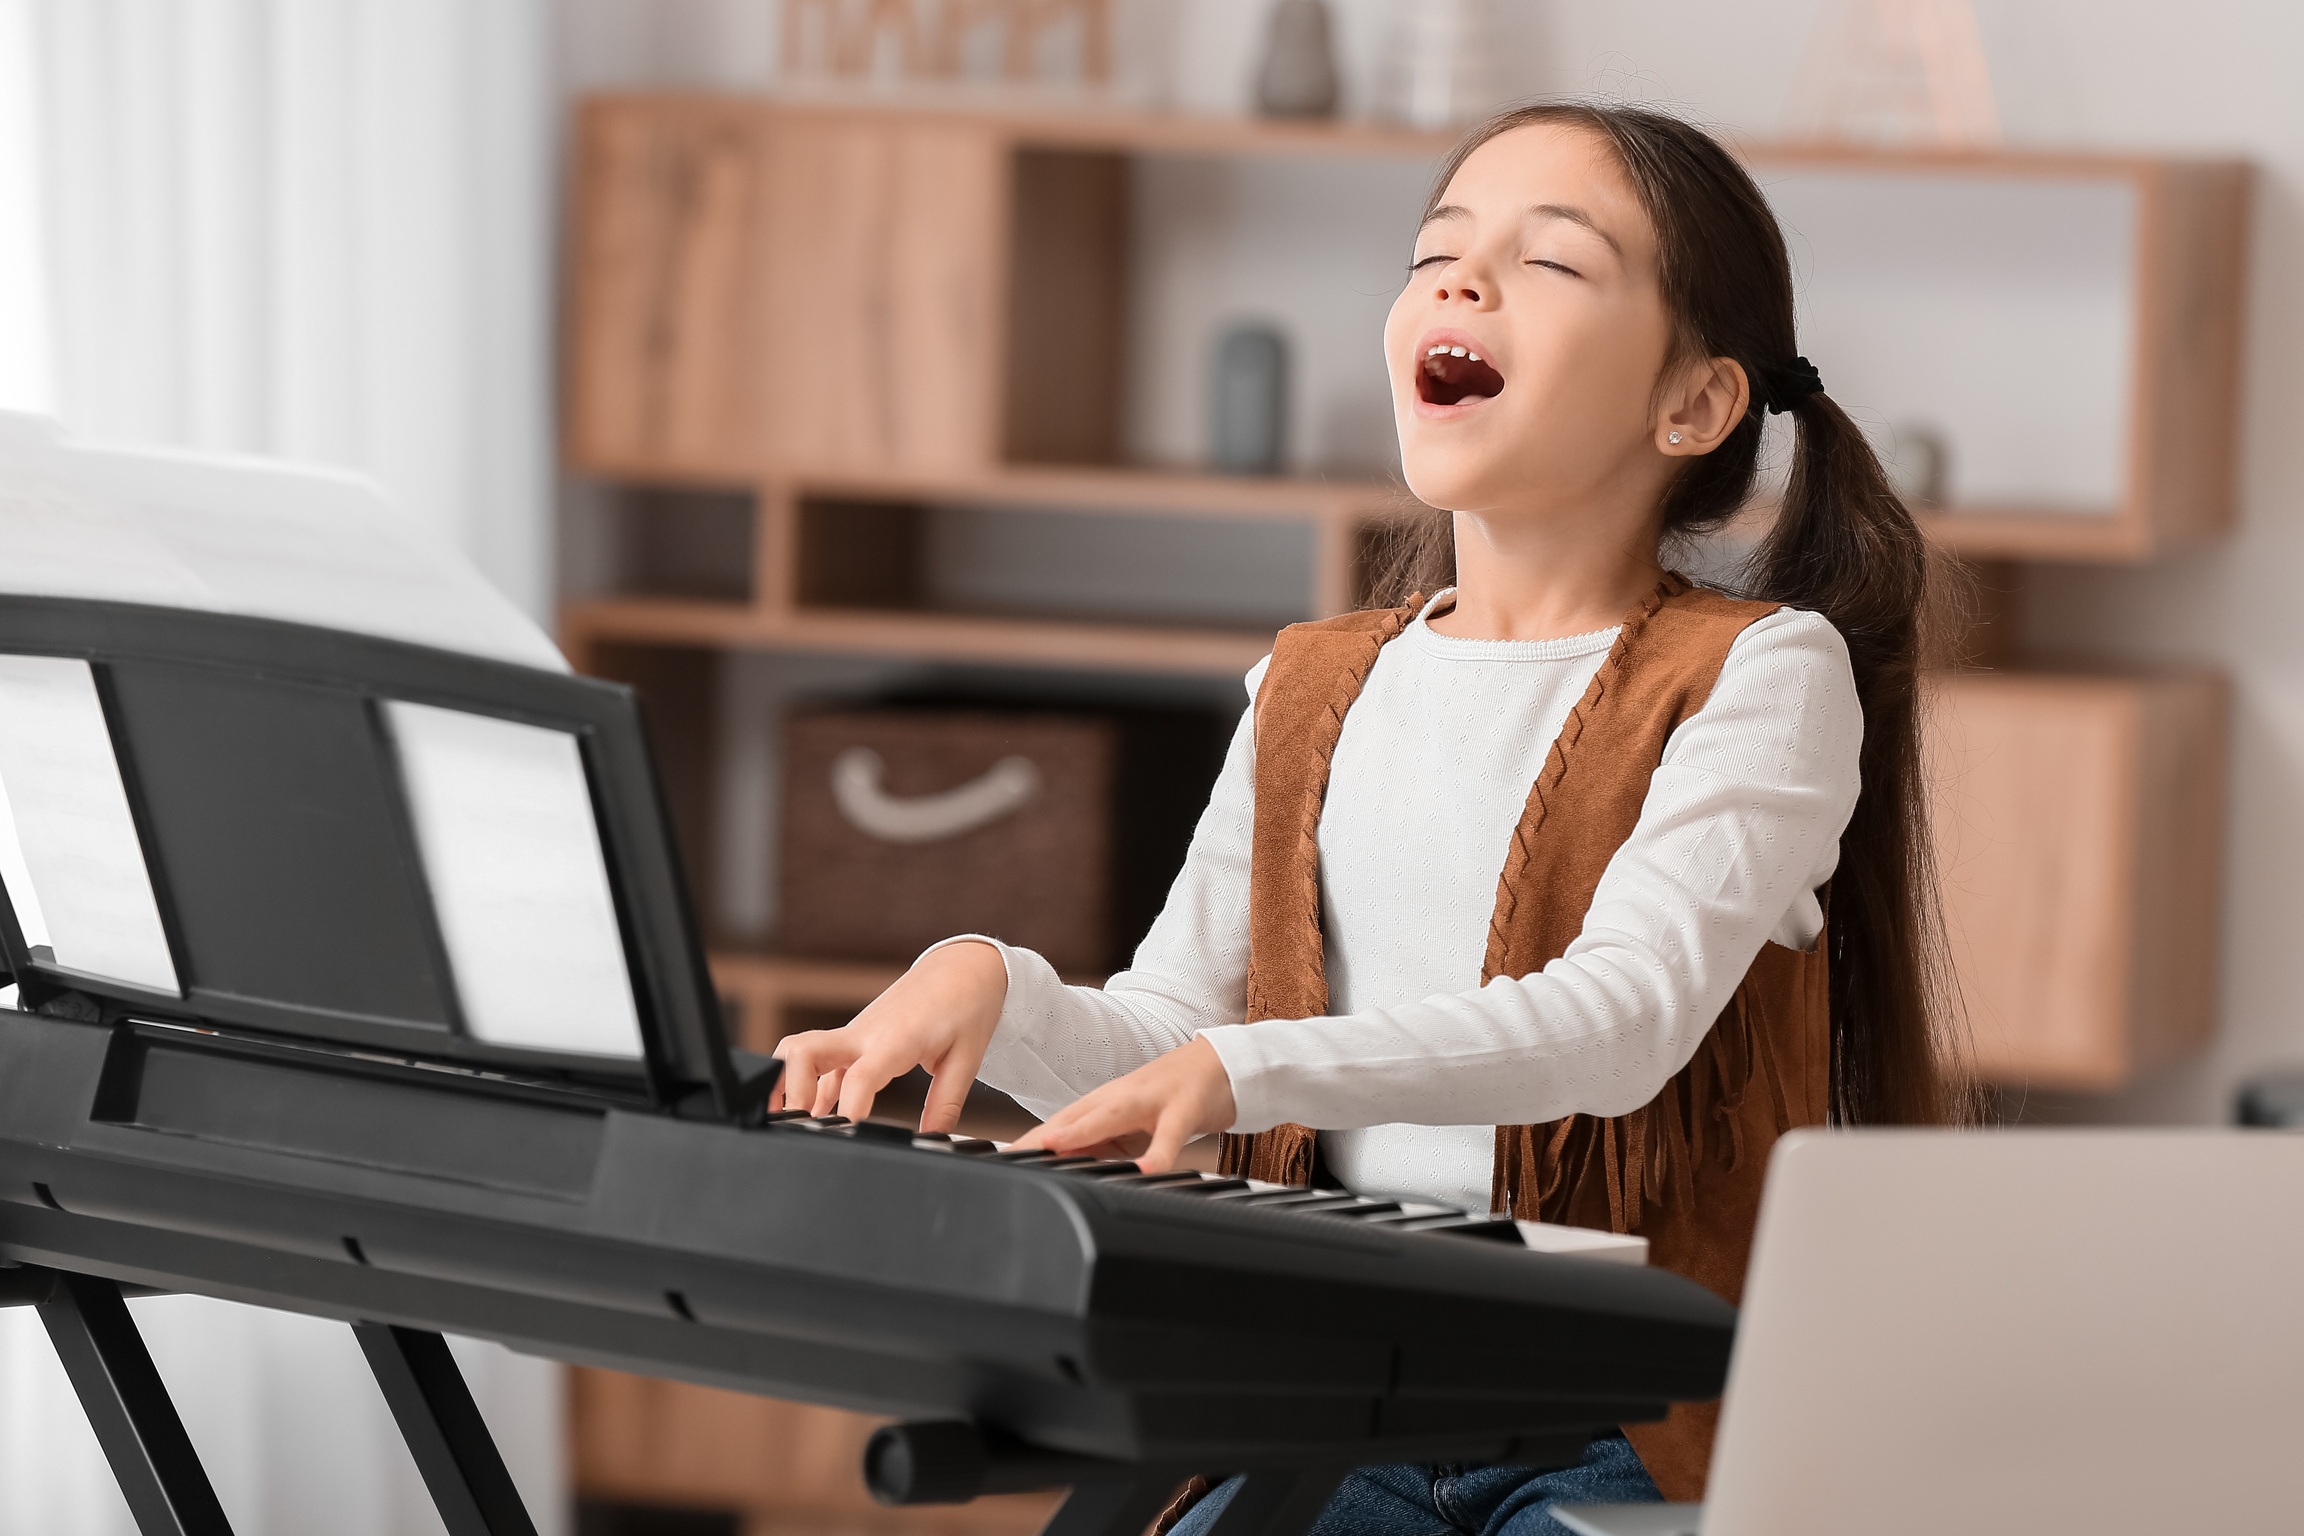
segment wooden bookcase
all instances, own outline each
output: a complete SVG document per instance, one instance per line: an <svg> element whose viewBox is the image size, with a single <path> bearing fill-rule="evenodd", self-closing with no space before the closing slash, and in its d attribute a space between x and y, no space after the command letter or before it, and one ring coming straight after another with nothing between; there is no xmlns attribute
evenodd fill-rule
<svg viewBox="0 0 2304 1536"><path fill-rule="evenodd" d="M1449 137L1349 125L1283 124L1108 112L929 110L853 101L655 95L592 99L578 117L561 440L569 468L638 493L624 537L644 550L626 586L566 603L561 640L576 668L633 682L646 697L674 813L699 886L724 852L712 815L720 668L737 651L914 658L1015 668L1235 678L1269 648L1271 625L1121 619L1110 614L950 612L924 594L925 524L938 508L1032 508L1071 518L1159 515L1190 539L1229 522L1295 525L1311 550L1295 610L1312 617L1354 607L1371 541L1412 503L1396 485L1360 479L1238 479L1123 463L1122 377L1128 339L1130 175L1142 156L1436 161ZM1970 670L1938 678L1934 753L1939 853L1978 1073L1991 1081L2108 1089L2200 1042L2213 1017L2227 693L2217 676ZM2130 339L2104 496L2079 509L2001 500L1929 510L1931 535L2014 588L2024 561L2138 562L2219 534L2230 525L2248 175L2240 164L2129 156L1888 154L1754 144L1744 151L1763 177L1823 174L1918 187L2107 187L2132 210L2121 323ZM583 1371L576 1386L578 1478L588 1493L744 1509L754 1529L1023 1531L1045 1504L938 1513L875 1511L853 1496L856 1419ZM722 947L712 962L752 1047L854 1010L893 978L891 968ZM781 1445L811 1445L832 1461L800 1473ZM647 496L662 493L692 509L656 517ZM1034 366L1060 344L1063 368Z"/></svg>

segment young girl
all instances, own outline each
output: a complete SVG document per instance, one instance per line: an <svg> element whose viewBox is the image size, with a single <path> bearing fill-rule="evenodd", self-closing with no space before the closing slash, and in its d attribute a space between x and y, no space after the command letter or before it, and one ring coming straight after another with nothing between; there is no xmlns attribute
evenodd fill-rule
<svg viewBox="0 0 2304 1536"><path fill-rule="evenodd" d="M1687 123L1639 109L1549 103L1507 113L1475 132L1442 169L1384 337L1407 484L1449 519L1414 551L1423 593L1401 606L1291 627L1246 681L1252 701L1167 906L1128 969L1099 990L1064 986L1039 956L979 937L941 944L845 1028L785 1040L785 1103L860 1118L891 1078L921 1064L935 1077L922 1127L948 1130L977 1075L1047 1118L1021 1145L1120 1152L1165 1170L1190 1138L1225 1131L1225 1168L1647 1234L1654 1261L1737 1298L1769 1147L1794 1125L1940 1121L1948 1110L1932 1054L1933 901L1921 800L1915 694L1927 551L1868 447L1797 350L1787 251L1761 191L1723 147ZM1558 1531L1550 1503L1701 1497L1716 1410L1708 1405L1599 1441L1576 1469L1368 1467L1346 1480L1318 1534ZM1659 549L1742 510L1753 486L1764 411L1793 415L1797 441L1782 504L1732 598L1667 573ZM1213 1520L1222 1492L1183 1517L1187 1536Z"/></svg>

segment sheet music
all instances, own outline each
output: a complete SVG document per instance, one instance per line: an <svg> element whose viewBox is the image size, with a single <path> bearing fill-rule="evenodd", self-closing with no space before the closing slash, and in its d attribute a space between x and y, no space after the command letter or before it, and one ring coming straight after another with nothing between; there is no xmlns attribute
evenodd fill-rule
<svg viewBox="0 0 2304 1536"><path fill-rule="evenodd" d="M565 732L425 705L394 701L387 708L423 861L469 1032L491 1044L639 1057L643 1049L613 899L576 740Z"/></svg>
<svg viewBox="0 0 2304 1536"><path fill-rule="evenodd" d="M180 989L90 669L79 659L0 655L0 809L8 812L10 828L0 835L0 872L27 944L49 944L60 966L175 995Z"/></svg>
<svg viewBox="0 0 2304 1536"><path fill-rule="evenodd" d="M460 556L395 511L375 484L349 472L256 459L75 444L45 418L0 413L0 591L127 601L277 619L355 631L563 672L567 665L547 636Z"/></svg>

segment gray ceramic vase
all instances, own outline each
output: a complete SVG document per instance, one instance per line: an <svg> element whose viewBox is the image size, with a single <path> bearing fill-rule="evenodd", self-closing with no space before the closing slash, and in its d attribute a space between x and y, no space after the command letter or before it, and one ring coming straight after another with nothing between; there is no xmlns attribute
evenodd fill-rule
<svg viewBox="0 0 2304 1536"><path fill-rule="evenodd" d="M1279 333L1267 326L1250 324L1234 327L1223 336L1215 354L1211 394L1211 460L1215 469L1230 474L1279 474L1284 463L1288 384L1286 343Z"/></svg>
<svg viewBox="0 0 2304 1536"><path fill-rule="evenodd" d="M1256 96L1259 112L1270 117L1317 118L1334 116L1338 105L1339 83L1326 0L1279 0L1273 9L1265 56L1257 80Z"/></svg>

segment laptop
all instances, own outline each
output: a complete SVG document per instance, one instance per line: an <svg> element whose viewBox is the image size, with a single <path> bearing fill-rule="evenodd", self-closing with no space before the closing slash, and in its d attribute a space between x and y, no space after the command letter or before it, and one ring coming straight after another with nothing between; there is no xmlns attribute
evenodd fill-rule
<svg viewBox="0 0 2304 1536"><path fill-rule="evenodd" d="M1582 1505L1553 1510L1579 1536L1824 1536L2083 1531L2096 1536L2183 1530L2304 1531L2304 1237L2304 1138L2264 1131L2070 1129L1990 1132L1798 1131L1774 1151L1704 1505Z"/></svg>

